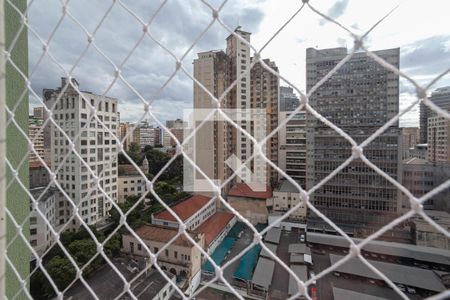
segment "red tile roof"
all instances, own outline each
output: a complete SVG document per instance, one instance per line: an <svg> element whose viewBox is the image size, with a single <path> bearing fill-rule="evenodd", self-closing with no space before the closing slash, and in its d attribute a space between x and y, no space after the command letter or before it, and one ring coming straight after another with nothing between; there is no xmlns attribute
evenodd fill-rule
<svg viewBox="0 0 450 300"><path fill-rule="evenodd" d="M229 222L235 217L234 214L226 212L217 212L214 214L200 225L200 226L195 229L194 232L201 233L205 234L205 246L209 246L215 239L224 229Z"/></svg>
<svg viewBox="0 0 450 300"><path fill-rule="evenodd" d="M178 216L183 222L193 215L209 202L211 198L201 195L195 195L191 197L171 207L171 208ZM154 215L154 218L159 219L170 221L177 221L170 212L166 210L161 212Z"/></svg>
<svg viewBox="0 0 450 300"><path fill-rule="evenodd" d="M43 167L45 166L40 162L42 161L29 161L29 168L31 169ZM49 169L50 168L51 168L50 162L45 162Z"/></svg>
<svg viewBox="0 0 450 300"><path fill-rule="evenodd" d="M273 194L272 189L268 186L266 186L266 191L253 191L247 184L243 183L236 183L231 189L228 194L228 196L245 197L259 199L264 199L271 198Z"/></svg>
<svg viewBox="0 0 450 300"><path fill-rule="evenodd" d="M146 240L161 242L163 243L167 243L174 237L178 234L178 229L174 228L166 227L150 224L145 224L134 231L141 239ZM172 244L185 247L192 247L193 245L185 235L181 235L174 240ZM192 232L188 232L194 240L196 240L195 236Z"/></svg>
<svg viewBox="0 0 450 300"><path fill-rule="evenodd" d="M138 171L134 165L130 164L124 164L122 165L118 165L118 172L119 176L125 176L136 175L140 175L139 171Z"/></svg>

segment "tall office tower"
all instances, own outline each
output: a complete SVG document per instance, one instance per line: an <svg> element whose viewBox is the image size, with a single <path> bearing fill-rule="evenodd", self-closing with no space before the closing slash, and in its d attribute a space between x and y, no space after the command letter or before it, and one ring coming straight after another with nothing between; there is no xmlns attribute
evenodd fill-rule
<svg viewBox="0 0 450 300"><path fill-rule="evenodd" d="M266 133L264 133L264 137L278 127L278 111L279 89L279 78L270 72L259 63L256 63L251 70L251 79L250 83L251 95L251 108L256 109L265 109ZM278 165L278 136L276 133L268 142L265 146L266 157L272 161L276 165ZM278 183L278 172L268 165L261 170L266 170L266 182L274 186ZM264 58L263 62L273 70L278 72L278 68L274 62ZM261 172L256 169L254 171L258 174ZM253 129L256 125L253 122Z"/></svg>
<svg viewBox="0 0 450 300"><path fill-rule="evenodd" d="M278 159L279 167L295 180L299 182L302 187L306 188L306 115L303 109L293 117L286 125L281 127L278 133L279 139ZM286 118L290 116L295 109L299 106L299 98L293 93L293 89L289 87L280 87L279 123L282 123Z"/></svg>
<svg viewBox="0 0 450 300"><path fill-rule="evenodd" d="M155 146L163 145L162 144L162 129L160 127L156 127L155 129L154 127L154 132Z"/></svg>
<svg viewBox="0 0 450 300"><path fill-rule="evenodd" d="M124 123L120 123L118 133L119 131L120 140L122 141L123 147L125 151L128 151L131 143L140 144L140 127L136 124L126 122Z"/></svg>
<svg viewBox="0 0 450 300"><path fill-rule="evenodd" d="M176 119L174 120L166 120L166 127L170 129L178 129L185 128L185 121L184 121L181 119Z"/></svg>
<svg viewBox="0 0 450 300"><path fill-rule="evenodd" d="M155 144L155 134L154 130L153 125L151 125L146 121L144 121L139 124L140 135L140 139L139 143L142 148L143 148L148 145L149 146L154 146Z"/></svg>
<svg viewBox="0 0 450 300"><path fill-rule="evenodd" d="M68 140L53 124L51 128L51 169L56 172L58 182L70 198L79 208L79 213L81 217L87 224L91 225L103 220L108 214L111 204L97 186L88 169L72 151L70 143L74 143L73 150L81 156L98 178L99 184L107 195L113 201L117 201L117 146L115 138L97 121L89 118L91 111L89 106L94 106L98 117L107 127L111 132L116 133L118 125L117 99L96 95L90 92L79 92L70 85L61 95L61 88L55 89L44 89L44 97L47 107L51 107L59 96L60 99L52 110L55 121L69 138ZM66 204L65 210L58 207L58 219L63 213L66 223L72 214L71 206ZM71 226L74 230L79 227L79 220L73 220ZM78 82L72 78L72 84L79 88ZM66 85L66 78L62 78L61 87Z"/></svg>
<svg viewBox="0 0 450 300"><path fill-rule="evenodd" d="M299 100L297 96L294 92L292 87L280 86L279 91L280 96L278 97L280 98L279 103L279 111L284 111L282 112L288 111L292 111L294 110L300 105Z"/></svg>
<svg viewBox="0 0 450 300"><path fill-rule="evenodd" d="M443 109L450 109L450 86L445 87L439 88L432 92L431 96L429 98L430 101L439 107ZM421 103L420 106L420 143L424 144L428 142L428 118L433 116L436 114L427 107L427 106Z"/></svg>
<svg viewBox="0 0 450 300"><path fill-rule="evenodd" d="M398 113L399 109L399 77L381 66L364 53L357 53L310 96L309 100L312 107L331 122L339 127L352 137L358 144L366 139ZM396 187L375 172L360 160L356 159L326 183L313 194L311 200L329 218L344 228L348 228L353 233L361 235L367 234L371 229L375 230L398 215L401 205ZM307 112L307 188L310 189L337 168L352 155L351 145L333 130ZM399 151L400 131L396 122L363 149L365 156L387 174L401 183L402 176ZM347 48L318 49L308 48L306 54L307 67L306 72L308 91L347 55ZM386 50L374 51L377 55L394 66L399 67L399 48Z"/></svg>
<svg viewBox="0 0 450 300"><path fill-rule="evenodd" d="M33 142L34 150L35 148L36 153L32 151L29 152L29 163L40 161L38 157L39 155L40 159L45 159L44 140L44 131L43 127L44 119L42 118L37 118L30 115L28 123L28 135L29 139Z"/></svg>
<svg viewBox="0 0 450 300"><path fill-rule="evenodd" d="M434 114L428 117L428 160L433 163L443 163L450 164L450 121L444 117ZM448 109L450 110L450 105Z"/></svg>
<svg viewBox="0 0 450 300"><path fill-rule="evenodd" d="M193 150L192 155L197 164L209 178L222 181L230 175L230 171L225 164L225 160L234 144L231 140L231 128L229 131L226 123L218 121L214 119L210 122L206 122L203 126L198 129L192 144ZM218 99L225 90L227 85L226 78L227 69L229 58L223 51L209 51L198 53L198 58L194 60L194 77L211 93ZM200 114L199 119L203 115L207 116L208 110L216 108L216 102L198 85L194 84L194 104L195 114ZM222 100L222 107L226 109L229 105L229 96ZM194 178L198 181L204 179L198 172L194 172ZM193 188L204 191L209 188L197 185ZM194 121L197 126L199 121Z"/></svg>
<svg viewBox="0 0 450 300"><path fill-rule="evenodd" d="M245 73L251 64L250 49L245 43L241 41L233 35L229 35L226 40L227 45L226 50L226 54L228 58L225 77L226 77L226 88L240 77L236 85L228 94L228 108L240 110L244 112L251 109L250 86L250 72ZM231 140L233 144L229 149L228 157L225 157L225 162L232 154L236 155L237 162L245 162L252 153L251 141L245 137L241 131L231 128ZM241 128L246 130L251 133L251 123L248 114L242 118L242 114L236 113L236 122ZM237 182L248 181L253 181L249 173L241 170L236 178ZM239 25L234 32L249 43L251 33L243 31ZM252 166L247 163L247 167L251 170ZM234 168L238 167L233 162Z"/></svg>
<svg viewBox="0 0 450 300"><path fill-rule="evenodd" d="M222 100L221 106L238 125L254 136L256 131L264 128L268 131L277 126L278 87L279 83L278 78L266 70L258 63L247 73L251 63L251 54L248 46L233 35L229 35L226 40L227 44L226 51L210 51L198 53L198 58L194 60L194 77L218 99L226 89L239 78L236 84ZM216 118L213 122L203 125L196 135L193 155L198 165L209 177L222 182L229 177L240 163L245 161L252 155L253 149L251 141L241 132L220 118ZM266 183L276 176L275 172L265 172L263 167L264 161L259 159L247 163L247 171L241 170L235 180L239 182L261 182ZM194 109L216 109L216 102L201 88L194 83ZM269 158L277 162L277 137L275 137L266 145L265 150ZM234 32L249 42L251 33L242 30L239 26ZM278 70L274 62L265 59L266 64L277 72ZM259 113L250 115L251 109L259 109ZM260 117L266 118L264 124L257 123ZM202 178L197 173L196 178Z"/></svg>

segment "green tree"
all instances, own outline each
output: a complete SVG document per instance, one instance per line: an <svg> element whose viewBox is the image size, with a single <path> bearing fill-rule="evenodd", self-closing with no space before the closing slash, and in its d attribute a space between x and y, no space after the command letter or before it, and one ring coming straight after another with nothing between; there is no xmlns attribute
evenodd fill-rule
<svg viewBox="0 0 450 300"><path fill-rule="evenodd" d="M132 228L136 228L145 223L149 220L144 220L142 217L142 213L145 207L145 206L142 200L127 216L127 222ZM118 205L120 209L123 213L127 213L140 198L141 197L133 195L128 197L124 203L119 203ZM117 209L114 208L110 210L110 218L113 223L117 226L119 225L121 216Z"/></svg>
<svg viewBox="0 0 450 300"><path fill-rule="evenodd" d="M63 290L75 279L76 271L75 267L71 263L68 258L64 257L56 256L49 261L45 267L52 279L55 283L59 290Z"/></svg>
<svg viewBox="0 0 450 300"><path fill-rule="evenodd" d="M120 253L119 252L121 247L121 235L120 233L116 233L111 237L105 245L104 248L105 254L110 258L115 256Z"/></svg>
<svg viewBox="0 0 450 300"><path fill-rule="evenodd" d="M133 142L129 144L129 151L127 151L128 156L132 159L135 163L140 164L141 158L140 144Z"/></svg>
<svg viewBox="0 0 450 300"><path fill-rule="evenodd" d="M80 267L87 263L96 253L96 245L94 241L90 239L83 239L81 240L76 240L70 243L71 244L67 247L69 252L76 261Z"/></svg>

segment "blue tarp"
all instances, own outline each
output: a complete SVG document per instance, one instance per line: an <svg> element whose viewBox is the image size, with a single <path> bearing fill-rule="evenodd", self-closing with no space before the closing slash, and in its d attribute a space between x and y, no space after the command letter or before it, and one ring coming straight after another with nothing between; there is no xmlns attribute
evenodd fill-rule
<svg viewBox="0 0 450 300"><path fill-rule="evenodd" d="M234 273L233 275L235 278L248 281L249 280L251 280L253 271L257 263L258 258L261 250L261 246L259 245L255 245L242 256L238 267Z"/></svg>
<svg viewBox="0 0 450 300"><path fill-rule="evenodd" d="M221 243L212 254L211 257L216 264L219 265L224 261L228 252L234 245L238 237L238 235L244 228L244 223L238 221L230 230L227 235ZM202 270L205 272L214 273L214 269L212 264L208 260L202 265Z"/></svg>

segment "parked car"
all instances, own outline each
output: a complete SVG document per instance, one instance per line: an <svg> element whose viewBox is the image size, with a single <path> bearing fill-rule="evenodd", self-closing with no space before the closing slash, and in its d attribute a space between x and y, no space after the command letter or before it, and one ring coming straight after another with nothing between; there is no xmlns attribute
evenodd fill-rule
<svg viewBox="0 0 450 300"><path fill-rule="evenodd" d="M416 290L414 288L407 286L406 289L409 294L416 294Z"/></svg>
<svg viewBox="0 0 450 300"><path fill-rule="evenodd" d="M314 287L311 287L310 291L310 295L313 300L317 300L318 299L317 295L317 291L316 287L312 286Z"/></svg>
<svg viewBox="0 0 450 300"><path fill-rule="evenodd" d="M333 274L338 277L340 276L340 273L338 272L334 272Z"/></svg>
<svg viewBox="0 0 450 300"><path fill-rule="evenodd" d="M302 234L300 236L300 242L304 243L305 241L305 236L306 235Z"/></svg>

